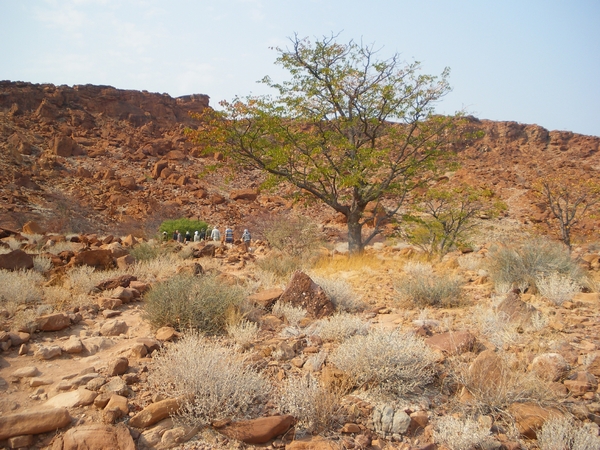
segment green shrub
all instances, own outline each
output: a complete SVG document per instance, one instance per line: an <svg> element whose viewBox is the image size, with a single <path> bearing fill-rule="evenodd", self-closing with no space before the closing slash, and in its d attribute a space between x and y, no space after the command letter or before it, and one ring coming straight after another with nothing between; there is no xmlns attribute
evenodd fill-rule
<svg viewBox="0 0 600 450"><path fill-rule="evenodd" d="M190 328L197 329L205 333L214 334L222 332L226 329L228 315L233 313L241 304L244 297L244 290L237 286L231 286L223 283L213 276L196 277L185 275L177 275L164 282L156 284L145 297L145 316L154 327L171 326L179 330L184 330Z"/></svg>
<svg viewBox="0 0 600 450"><path fill-rule="evenodd" d="M130 250L130 255L135 258L136 261L147 261L155 259L164 252L162 250L158 245L152 245L146 242L141 243L137 244Z"/></svg>
<svg viewBox="0 0 600 450"><path fill-rule="evenodd" d="M186 231L189 231L193 235L195 231L200 231L200 229L206 230L208 226L207 222L183 218L178 219L168 220L161 223L159 230L160 233L166 232L169 239L171 239L174 231L179 230L180 234L185 234Z"/></svg>
<svg viewBox="0 0 600 450"><path fill-rule="evenodd" d="M215 420L247 418L258 415L252 408L260 404L262 398L268 395L270 386L264 377L254 371L234 349L220 346L218 343L209 341L197 333L189 331L177 343L167 346L154 356L149 378L151 384L157 392L171 398L176 397L183 398L184 402L177 414L183 422L194 426L208 424Z"/></svg>
<svg viewBox="0 0 600 450"><path fill-rule="evenodd" d="M497 287L506 286L510 288L519 288L522 292L529 287L537 289L537 280L541 277L546 277L553 273L560 274L578 281L583 279L583 273L576 263L571 257L568 251L562 244L539 238L526 241L520 244L491 247L487 257L487 267L491 278Z"/></svg>
<svg viewBox="0 0 600 450"><path fill-rule="evenodd" d="M355 335L344 341L331 354L327 360L332 363L347 376L352 386L357 387L366 387L377 397L385 399L401 396L427 384L432 380L437 356L420 338L411 333L403 333L397 330L392 331L380 328L373 328L365 335Z"/></svg>

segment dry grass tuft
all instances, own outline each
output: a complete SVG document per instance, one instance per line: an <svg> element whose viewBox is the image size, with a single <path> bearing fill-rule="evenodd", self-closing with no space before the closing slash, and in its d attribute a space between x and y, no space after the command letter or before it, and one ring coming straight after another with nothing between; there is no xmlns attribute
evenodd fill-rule
<svg viewBox="0 0 600 450"><path fill-rule="evenodd" d="M354 388L367 388L374 396L384 398L400 396L428 384L432 379L435 371L434 366L437 356L422 340L411 333L403 333L396 330L392 331L378 328L370 330L369 334L353 336L341 343L327 359L347 375Z"/></svg>
<svg viewBox="0 0 600 450"><path fill-rule="evenodd" d="M595 429L588 424L584 424L579 426L574 423L574 421L565 417L559 418L551 418L545 422L541 430L537 433L539 450L585 450L600 449L600 438L597 434L597 427Z"/></svg>
<svg viewBox="0 0 600 450"><path fill-rule="evenodd" d="M231 339L233 340L237 347L244 351L248 349L258 336L259 328L257 324L246 320L242 320L236 323L232 323L228 324L226 330Z"/></svg>
<svg viewBox="0 0 600 450"><path fill-rule="evenodd" d="M337 392L329 390L309 372L306 376L289 378L280 389L277 402L281 412L293 415L297 420L297 427L302 428L311 433L318 433L335 428L340 425L338 415L341 408L341 395Z"/></svg>
<svg viewBox="0 0 600 450"><path fill-rule="evenodd" d="M223 347L206 339L196 332L188 332L178 342L163 349L153 358L153 367L150 373L149 381L156 391L170 398L180 397L186 399L177 414L179 419L188 425L208 424L216 420L246 418L259 415L263 399L270 392L270 386L263 376L253 371L245 362L241 355L230 348Z"/></svg>
<svg viewBox="0 0 600 450"><path fill-rule="evenodd" d="M419 307L454 307L459 305L462 299L462 288L463 282L460 277L446 273L438 274L430 271L425 267L413 267L406 276L400 278L396 284L395 288L399 295L399 300L404 301L409 301Z"/></svg>
<svg viewBox="0 0 600 450"><path fill-rule="evenodd" d="M579 281L575 280L569 275L565 275L555 272L553 272L548 275L541 274L536 277L535 282L540 293L543 296L558 306L562 305L566 301L571 300L576 293L581 291L581 284Z"/></svg>
<svg viewBox="0 0 600 450"><path fill-rule="evenodd" d="M319 320L313 323L307 331L308 334L320 336L323 340L341 342L355 335L364 335L368 333L370 323L365 322L358 317L354 315L342 313L343 314L337 314L328 318Z"/></svg>
<svg viewBox="0 0 600 450"><path fill-rule="evenodd" d="M42 298L42 285L45 280L38 272L32 271L17 271L11 272L0 269L0 308L6 309L12 317L20 305L32 304L40 302Z"/></svg>
<svg viewBox="0 0 600 450"><path fill-rule="evenodd" d="M491 247L486 259L487 267L491 278L495 285L503 289L517 288L524 292L527 288L537 288L536 281L553 273L557 273L574 280L581 281L584 277L582 271L562 244L538 238L528 240L520 244Z"/></svg>
<svg viewBox="0 0 600 450"><path fill-rule="evenodd" d="M311 275L311 279L324 290L327 295L334 305L337 311L344 312L358 312L364 310L366 305L360 297L356 293L350 284L345 280L338 278L329 278Z"/></svg>
<svg viewBox="0 0 600 450"><path fill-rule="evenodd" d="M306 316L307 312L306 310L300 307L295 307L290 304L278 301L273 305L272 310L272 314L280 318L285 318L290 326L297 327L300 321Z"/></svg>
<svg viewBox="0 0 600 450"><path fill-rule="evenodd" d="M535 374L527 371L527 362L519 361L514 354L507 352L495 352L487 351L478 356L476 360L471 364L456 360L452 361L454 374L459 384L463 386L463 404L468 408L480 414L500 414L508 417L507 408L514 403L527 402L534 402L541 405L556 406L556 396Z"/></svg>
<svg viewBox="0 0 600 450"><path fill-rule="evenodd" d="M441 417L435 422L434 429L434 438L436 443L442 444L450 450L470 450L476 448L488 448L484 446L492 441L490 429L486 427L474 419L470 418L460 419L449 415Z"/></svg>

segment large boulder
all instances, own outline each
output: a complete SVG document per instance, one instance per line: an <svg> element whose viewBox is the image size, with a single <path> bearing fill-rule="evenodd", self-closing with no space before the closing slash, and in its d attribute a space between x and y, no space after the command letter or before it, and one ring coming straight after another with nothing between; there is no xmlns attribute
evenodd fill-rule
<svg viewBox="0 0 600 450"><path fill-rule="evenodd" d="M0 441L14 436L29 435L33 435L57 430L71 424L71 416L66 408L53 408L19 413L17 414L0 416Z"/></svg>
<svg viewBox="0 0 600 450"><path fill-rule="evenodd" d="M112 268L114 266L114 262L111 250L90 250L81 252L75 255L73 259L73 265L85 265L97 268L106 269Z"/></svg>
<svg viewBox="0 0 600 450"><path fill-rule="evenodd" d="M96 392L90 391L84 388L79 388L79 389L72 391L59 394L53 397L46 402L45 406L49 406L55 408L59 408L63 407L68 408L91 405L98 394Z"/></svg>
<svg viewBox="0 0 600 450"><path fill-rule="evenodd" d="M497 310L499 313L503 313L512 322L524 327L530 327L532 317L537 311L537 309L531 305L522 301L517 293L511 291L502 302L498 305Z"/></svg>
<svg viewBox="0 0 600 450"><path fill-rule="evenodd" d="M306 310L309 315L317 319L331 315L335 312L335 306L321 287L314 283L310 277L301 271L296 271L279 300L281 303L288 303L295 307L300 307Z"/></svg>
<svg viewBox="0 0 600 450"><path fill-rule="evenodd" d="M50 314L39 317L36 319L37 329L43 331L58 331L68 327L71 323L69 316L63 313L53 313L55 314Z"/></svg>
<svg viewBox="0 0 600 450"><path fill-rule="evenodd" d="M476 338L468 331L458 331L454 332L447 332L438 334L425 339L425 343L434 350L438 350L450 355L455 355L464 353L472 350L476 342Z"/></svg>
<svg viewBox="0 0 600 450"><path fill-rule="evenodd" d="M67 431L64 435L57 437L50 450L103 450L107 449L116 450L135 450L135 444L131 435L128 429L124 424L120 423L115 426L99 424L90 424L78 426Z"/></svg>
<svg viewBox="0 0 600 450"><path fill-rule="evenodd" d="M100 334L103 336L118 336L127 332L128 328L126 322L113 319L115 320L110 320L103 324L100 330Z"/></svg>
<svg viewBox="0 0 600 450"><path fill-rule="evenodd" d="M28 270L34 268L33 257L21 250L17 249L5 254L0 254L0 270L16 271L17 270Z"/></svg>
<svg viewBox="0 0 600 450"><path fill-rule="evenodd" d="M230 438L235 439L250 444L263 444L280 435L286 433L295 421L294 417L290 415L264 417L256 419L234 422L218 429L219 432Z"/></svg>
<svg viewBox="0 0 600 450"><path fill-rule="evenodd" d="M514 403L509 408L509 413L514 417L515 425L520 434L530 439L537 439L537 433L548 419L560 417L561 413L557 410L553 408L546 408L533 403Z"/></svg>
<svg viewBox="0 0 600 450"><path fill-rule="evenodd" d="M64 157L68 157L82 153L76 141L74 141L71 137L62 135L56 137L54 141L53 149L53 153L59 156Z"/></svg>
<svg viewBox="0 0 600 450"><path fill-rule="evenodd" d="M230 199L233 200L248 200L252 201L256 200L256 199L258 195L258 191L255 189L250 188L248 189L243 189L237 190L230 192Z"/></svg>

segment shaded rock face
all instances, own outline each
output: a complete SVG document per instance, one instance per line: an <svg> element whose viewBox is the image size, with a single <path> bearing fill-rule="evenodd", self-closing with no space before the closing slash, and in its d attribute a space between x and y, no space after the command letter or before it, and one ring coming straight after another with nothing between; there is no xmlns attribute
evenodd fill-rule
<svg viewBox="0 0 600 450"><path fill-rule="evenodd" d="M91 250L78 253L73 260L75 265L85 265L97 268L106 269L110 268L114 266L114 262L111 250Z"/></svg>
<svg viewBox="0 0 600 450"><path fill-rule="evenodd" d="M298 271L293 274L292 278L280 298L281 302L290 304L296 307L304 308L311 317L315 318L320 318L334 314L335 308L333 304L321 287L314 283L310 277L302 272Z"/></svg>
<svg viewBox="0 0 600 450"><path fill-rule="evenodd" d="M510 321L525 327L531 325L532 316L537 312L536 308L529 304L522 301L515 292L510 292L502 302L497 306L497 311L505 314Z"/></svg>
<svg viewBox="0 0 600 450"><path fill-rule="evenodd" d="M0 254L0 269L12 271L19 270L25 270L32 269L34 265L32 257L23 251L18 249L11 252L4 254Z"/></svg>

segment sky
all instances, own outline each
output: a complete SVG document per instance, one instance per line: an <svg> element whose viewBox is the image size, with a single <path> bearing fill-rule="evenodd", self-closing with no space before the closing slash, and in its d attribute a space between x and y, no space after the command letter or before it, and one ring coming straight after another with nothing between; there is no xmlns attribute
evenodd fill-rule
<svg viewBox="0 0 600 450"><path fill-rule="evenodd" d="M453 89L438 105L438 111L447 115L462 110L478 118L540 125L548 129L600 136L600 0L588 0L322 0L0 0L0 79L61 85L96 84L168 94L174 97L195 93L210 95L211 106L234 97L269 93L268 88L256 82L268 74L274 81L285 81L287 73L274 64L277 54L273 47L287 47L290 36L316 38L338 34L338 42L361 41L380 47L379 56L383 60L397 52L406 62L420 61L425 74L439 75L445 67L451 68L450 83Z"/></svg>

